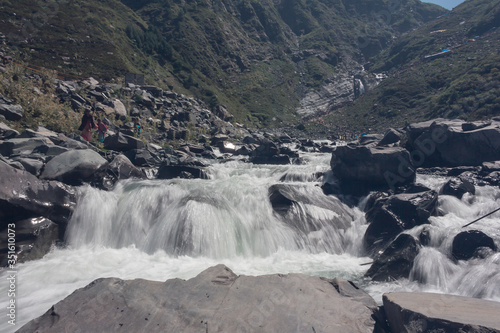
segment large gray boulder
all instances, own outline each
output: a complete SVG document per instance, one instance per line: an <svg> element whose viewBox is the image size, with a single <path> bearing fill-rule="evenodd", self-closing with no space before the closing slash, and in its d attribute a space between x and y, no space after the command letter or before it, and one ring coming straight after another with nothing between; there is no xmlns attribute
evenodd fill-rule
<svg viewBox="0 0 500 333"><path fill-rule="evenodd" d="M28 172L15 169L5 163L0 161L0 230L6 229L7 224L13 222L26 218L43 216L59 224L66 224L76 205L76 199L75 190L71 187L55 181L43 181Z"/></svg>
<svg viewBox="0 0 500 333"><path fill-rule="evenodd" d="M339 179L341 190L345 193L359 195L365 194L370 191L377 190L394 189L400 186L414 183L416 174L410 159L410 154L404 148L396 147L371 147L355 145L338 146L333 152L330 164L335 177Z"/></svg>
<svg viewBox="0 0 500 333"><path fill-rule="evenodd" d="M19 155L31 155L36 148L41 146L50 145L55 145L50 139L42 137L37 137L35 138L15 138L7 140L0 142L0 154L4 156Z"/></svg>
<svg viewBox="0 0 500 333"><path fill-rule="evenodd" d="M467 123L460 120L452 120L438 119L434 120L410 125L407 129L408 138L407 147L411 154L415 166L432 167L479 166L484 162L500 160L500 122L494 120L487 122Z"/></svg>
<svg viewBox="0 0 500 333"><path fill-rule="evenodd" d="M372 316L377 307L369 295L345 280L314 277L299 274L255 276L238 276L222 264L206 270L190 280L171 279L165 282L153 282L140 279L125 281L116 278L98 279L86 287L78 290L48 310L44 315L27 323L17 332L75 332L79 329L88 332L214 332L330 332L343 333L363 332L370 333L374 331L375 321Z"/></svg>
<svg viewBox="0 0 500 333"><path fill-rule="evenodd" d="M42 179L58 180L71 185L78 185L85 181L89 180L90 178L99 168L107 163L107 161L97 153L88 149L86 150L71 150L56 156L47 163L40 177Z"/></svg>
<svg viewBox="0 0 500 333"><path fill-rule="evenodd" d="M500 332L500 323L499 319L500 309L500 303L486 300L451 295L428 293L413 292L411 293L389 293L383 295L383 299L384 309L392 332L414 333L427 332L462 332L473 333Z"/></svg>

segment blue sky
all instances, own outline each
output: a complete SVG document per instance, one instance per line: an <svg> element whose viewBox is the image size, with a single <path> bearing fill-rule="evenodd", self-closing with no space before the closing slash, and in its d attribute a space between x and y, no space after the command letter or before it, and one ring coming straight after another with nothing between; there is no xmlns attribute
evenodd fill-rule
<svg viewBox="0 0 500 333"><path fill-rule="evenodd" d="M463 2L465 1L463 0L421 0L424 2L428 2L437 4L445 8L450 9L450 10L458 5Z"/></svg>

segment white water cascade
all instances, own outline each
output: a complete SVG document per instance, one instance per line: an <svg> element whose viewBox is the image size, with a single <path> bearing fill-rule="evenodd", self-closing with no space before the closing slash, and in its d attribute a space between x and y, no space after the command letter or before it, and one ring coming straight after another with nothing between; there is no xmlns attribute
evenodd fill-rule
<svg viewBox="0 0 500 333"><path fill-rule="evenodd" d="M448 259L454 235L463 230L462 225L500 206L500 189L491 187L478 187L475 196L465 196L462 200L440 195L439 206L442 216L430 218L431 245L420 250L409 278L388 283L374 283L362 277L369 266L360 265L372 260L361 256L362 238L367 226L361 208L347 206L334 197L325 197L315 175L329 170L330 154L305 154L306 164L281 166L255 165L236 161L212 165L208 170L211 180L173 180L125 181L118 184L114 191L106 192L85 186L80 188L81 196L66 233L67 247L54 249L42 259L17 265L17 321L15 327L8 325L6 320L0 322L0 332L13 332L30 320L41 315L53 305L74 291L101 277L138 278L161 281L173 278L190 279L208 267L221 263L231 268L236 274L255 275L279 273L301 273L318 276L347 278L356 282L380 302L382 293L390 291L428 291L457 294L500 301L500 252L486 258L457 263ZM301 197L309 199L294 205L286 215L276 214L269 200L269 188L276 184L293 185ZM481 230L493 238L500 246L500 213L489 217L468 228ZM420 176L418 181L437 190L447 179L431 176ZM7 305L7 285L0 283L0 305ZM417 236L423 226L419 226L407 232ZM4 270L0 275L2 281L9 276Z"/></svg>

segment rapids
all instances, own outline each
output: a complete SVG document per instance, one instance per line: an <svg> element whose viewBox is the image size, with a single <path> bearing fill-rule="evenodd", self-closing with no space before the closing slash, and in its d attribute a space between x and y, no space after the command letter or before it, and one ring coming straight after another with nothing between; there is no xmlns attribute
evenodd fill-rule
<svg viewBox="0 0 500 333"><path fill-rule="evenodd" d="M462 230L461 226L500 206L500 189L491 187L477 187L476 196L466 196L461 200L447 196L439 196L440 216L430 218L431 245L422 249L417 257L409 278L388 283L374 283L362 277L369 267L361 265L372 260L361 256L362 237L367 226L362 209L364 200L357 207L341 204L348 214L340 214L311 203L294 205L292 211L298 222L291 224L273 211L268 192L270 186L280 183L297 185L303 195L313 202L324 200L319 181L314 175L329 171L330 154L303 154L307 164L282 166L256 165L235 161L209 166L210 180L167 180L123 181L111 192L105 192L86 186L79 188L81 196L66 233L67 247L55 248L42 259L17 265L16 303L17 309L16 327L9 325L6 318L0 322L0 332L13 332L28 321L41 315L53 305L74 291L101 277L138 278L161 281L173 278L189 279L211 266L221 263L225 264L237 274L256 275L279 273L301 273L318 276L347 278L354 281L367 291L380 303L382 294L390 291L424 291L457 294L500 301L500 252L485 259L456 263L448 259L453 237ZM497 213L467 228L481 230L493 238L500 246L500 221ZM437 190L447 179L440 177L419 175L417 181ZM8 283L0 283L0 303L4 310L7 305ZM305 226L312 218L317 229L306 233ZM407 232L417 236L423 226L419 226ZM5 281L9 275L5 268L0 274L0 280Z"/></svg>

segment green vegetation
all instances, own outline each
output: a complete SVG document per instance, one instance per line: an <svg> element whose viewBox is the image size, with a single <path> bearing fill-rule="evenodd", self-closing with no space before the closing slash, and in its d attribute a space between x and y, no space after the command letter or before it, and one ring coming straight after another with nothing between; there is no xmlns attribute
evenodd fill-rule
<svg viewBox="0 0 500 333"><path fill-rule="evenodd" d="M236 2L212 3L200 1L154 0L141 1L137 0L84 0L61 1L20 0L3 2L0 6L0 31L9 37L9 45L25 63L56 69L61 72L84 77L92 76L102 81L111 82L129 72L145 74L147 83L201 98L212 108L224 103L239 122L272 125L294 120L294 110L307 90L318 90L341 69L349 68L353 62L363 63L383 49L392 38L446 12L439 7L414 0L406 1L396 8L391 0L287 0L277 4L269 0L243 0ZM35 24L28 34L20 33L28 24ZM364 46L363 38L371 41ZM381 13L390 13L385 17Z"/></svg>
<svg viewBox="0 0 500 333"><path fill-rule="evenodd" d="M0 81L3 83L0 86L0 94L22 106L25 114L21 121L13 123L17 130L21 131L25 128L36 128L40 125L57 132L68 133L75 132L80 124L81 115L75 113L67 103L61 103L56 96L53 83L56 76L55 72L46 71L35 76L31 76L31 79L26 79L26 74L31 74L31 71L15 65L11 65L5 73L0 73Z"/></svg>
<svg viewBox="0 0 500 333"><path fill-rule="evenodd" d="M390 48L375 58L369 70L375 73L385 71L390 75L381 85L339 112L334 112L327 117L328 123L343 123L360 131L382 131L389 124L395 127L404 126L405 122L421 121L437 117L458 118L471 121L499 115L500 109L500 77L499 32L496 28L500 22L500 2L483 0L466 1L452 12L425 26L402 37ZM426 60L425 55L438 53L448 48L452 51L450 55Z"/></svg>

